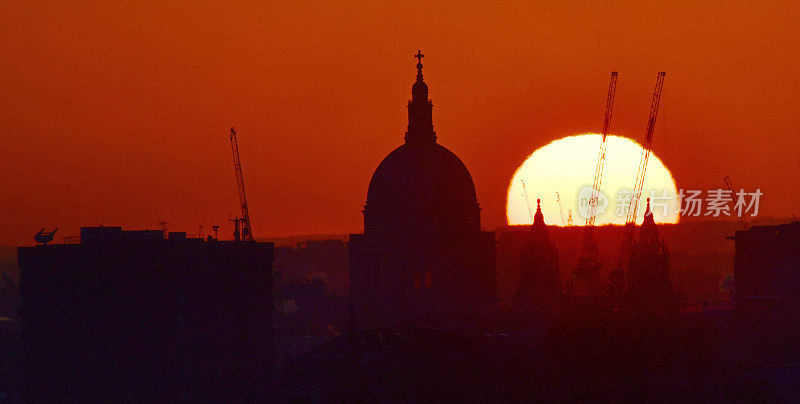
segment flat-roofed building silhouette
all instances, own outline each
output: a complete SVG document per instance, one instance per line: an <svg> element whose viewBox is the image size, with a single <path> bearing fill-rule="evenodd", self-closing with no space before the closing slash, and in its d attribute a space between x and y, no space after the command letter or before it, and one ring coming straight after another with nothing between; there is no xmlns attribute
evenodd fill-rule
<svg viewBox="0 0 800 404"><path fill-rule="evenodd" d="M747 230L737 231L733 237L735 241L734 275L735 283L735 307L737 311L758 310L772 306L790 309L800 315L800 221L786 224L771 226L753 226Z"/></svg>
<svg viewBox="0 0 800 404"><path fill-rule="evenodd" d="M273 328L272 275L273 247L271 243L218 241L187 238L185 233L170 233L167 239L161 231L124 231L118 227L82 228L80 244L55 244L19 248L22 341L25 351L25 398L32 401L57 399L103 401L219 400L264 399L270 396L271 380Z"/></svg>

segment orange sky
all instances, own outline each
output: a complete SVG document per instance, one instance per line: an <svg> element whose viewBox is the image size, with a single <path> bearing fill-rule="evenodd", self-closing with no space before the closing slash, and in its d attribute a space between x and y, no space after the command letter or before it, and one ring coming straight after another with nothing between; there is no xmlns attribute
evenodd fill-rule
<svg viewBox="0 0 800 404"><path fill-rule="evenodd" d="M672 171L680 188L718 188L729 174L737 187L763 189L762 215L787 216L798 212L800 165L800 25L800 4L794 1L756 5L743 2L621 2L611 6L592 1L530 2L362 2L324 1L218 2L174 0L143 5L138 2L0 2L0 244L29 244L38 228L59 226L61 235L77 234L79 225L121 225L128 228L157 228L161 219L172 229L194 232L198 224L222 224L226 235L239 206L227 135L229 126L237 126L255 236L359 232L362 228L362 207L371 173L385 155L402 142L417 48L425 52L425 75L434 105L434 123L440 142L460 156L472 172L483 211L483 225L490 229L505 223L506 182L529 153L556 138L601 128L609 71L620 71L612 132L641 140L656 72L667 71L654 151Z"/></svg>

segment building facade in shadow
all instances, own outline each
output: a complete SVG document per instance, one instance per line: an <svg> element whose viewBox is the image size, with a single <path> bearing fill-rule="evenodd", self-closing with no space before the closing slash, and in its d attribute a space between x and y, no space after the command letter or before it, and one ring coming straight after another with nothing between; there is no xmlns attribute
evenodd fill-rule
<svg viewBox="0 0 800 404"><path fill-rule="evenodd" d="M737 344L741 349L741 355L749 359L767 355L787 361L800 361L800 222L795 221L790 223L768 226L754 226L735 232L735 236L729 237L735 240L734 275L735 288L734 295L735 310L734 315L738 339Z"/></svg>
<svg viewBox="0 0 800 404"><path fill-rule="evenodd" d="M485 307L496 298L495 244L494 233L481 231L480 209L471 175L459 158L446 148L438 144L432 121L432 104L428 97L428 86L423 80L421 59L423 55L418 52L417 77L412 89L412 98L408 105L408 129L405 136L405 143L389 154L379 165L371 179L364 208L364 234L351 234L349 246L350 281L355 317L360 327L375 325L392 325L407 321L413 322L426 315Z"/></svg>
<svg viewBox="0 0 800 404"><path fill-rule="evenodd" d="M218 241L187 238L185 233L170 233L167 239L161 230L125 231L118 227L81 228L81 243L19 247L22 333L21 338L25 353L24 399L31 402L48 401L237 401L266 400L272 396L273 330L272 273L273 247L271 243Z"/></svg>
<svg viewBox="0 0 800 404"><path fill-rule="evenodd" d="M735 240L734 276L735 280L735 307L738 312L761 311L774 306L800 307L800 271L798 271L800 259L800 221L786 224L771 226L754 226L746 230L739 230L731 238Z"/></svg>

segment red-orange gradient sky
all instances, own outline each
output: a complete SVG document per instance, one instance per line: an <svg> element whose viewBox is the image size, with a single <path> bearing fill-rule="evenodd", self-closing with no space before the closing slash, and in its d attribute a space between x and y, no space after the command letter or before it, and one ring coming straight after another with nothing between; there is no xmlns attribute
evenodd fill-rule
<svg viewBox="0 0 800 404"><path fill-rule="evenodd" d="M384 156L402 142L417 48L425 52L425 74L434 104L434 122L440 142L460 156L473 174L488 230L505 223L506 184L519 164L535 149L559 137L600 129L609 71L620 71L612 132L641 140L656 72L666 70L667 76L654 150L674 174L679 187L708 189L722 186L721 177L730 174L736 186L763 189L762 214L785 217L798 212L800 165L800 24L800 5L796 2L605 2L583 1L537 2L404 1L400 2L290 1L213 2L66 2L0 2L0 244L29 244L38 228L59 226L61 235L76 234L80 225L121 225L128 228L157 228L161 219L172 229L196 232L197 224L221 224L226 237L230 230L229 216L238 213L237 195L227 135L229 126L237 126L255 236L358 232L363 228L361 211L371 173Z"/></svg>

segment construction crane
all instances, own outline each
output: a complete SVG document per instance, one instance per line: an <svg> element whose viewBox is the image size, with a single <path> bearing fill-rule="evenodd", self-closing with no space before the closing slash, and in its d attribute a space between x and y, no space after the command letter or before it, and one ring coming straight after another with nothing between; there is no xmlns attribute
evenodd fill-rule
<svg viewBox="0 0 800 404"><path fill-rule="evenodd" d="M596 213L602 179L607 147L607 137L610 127L614 104L617 79L618 72L612 72L607 97L607 101L601 137L601 143L596 166L591 196L588 207L588 212L585 224L589 232L594 225L596 217Z"/></svg>
<svg viewBox="0 0 800 404"><path fill-rule="evenodd" d="M534 214L532 210L529 198L526 187L523 179L521 181L523 187L524 195L526 202L531 221L533 224L534 218Z"/></svg>
<svg viewBox="0 0 800 404"><path fill-rule="evenodd" d="M657 76L657 80L651 101L651 105L641 155L634 187L628 207L625 226L623 232L623 239L619 258L618 267L620 270L624 267L625 261L628 255L633 237L639 202L641 195L647 167L652 148L653 136L664 82L665 72L659 72Z"/></svg>
<svg viewBox="0 0 800 404"><path fill-rule="evenodd" d="M739 222L743 230L745 230L745 231L749 229L749 224L747 221L743 211L741 215L737 215L738 217ZM731 180L729 176L722 177L728 190L734 195L734 191L732 185Z"/></svg>
<svg viewBox="0 0 800 404"><path fill-rule="evenodd" d="M236 175L242 214L242 218L236 218L235 224L236 230L234 234L235 240L253 241L251 226L247 204L244 184L236 134L236 130L232 127L230 130L230 138L233 156L235 173Z"/></svg>
<svg viewBox="0 0 800 404"><path fill-rule="evenodd" d="M601 265L599 261L597 247L593 237L593 233L601 184L607 146L607 137L610 127L613 109L618 72L612 72L607 94L607 100L601 136L601 143L594 175L590 199L588 205L585 226L585 231L578 262L574 275L575 279L584 279L588 281L587 293L592 294L599 294L599 281L597 277Z"/></svg>
<svg viewBox="0 0 800 404"><path fill-rule="evenodd" d="M566 226L566 224L563 209L560 197L559 192L556 192L556 199L559 207L561 222L562 222L562 226Z"/></svg>
<svg viewBox="0 0 800 404"><path fill-rule="evenodd" d="M657 82L653 93L645 137L643 144L642 153L639 164L634 189L627 212L626 223L635 222L638 210L639 200L641 195L647 167L652 148L652 141L663 87L665 72L660 72L657 76Z"/></svg>

